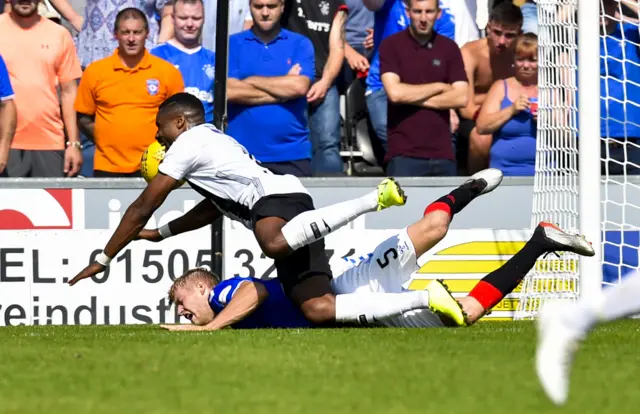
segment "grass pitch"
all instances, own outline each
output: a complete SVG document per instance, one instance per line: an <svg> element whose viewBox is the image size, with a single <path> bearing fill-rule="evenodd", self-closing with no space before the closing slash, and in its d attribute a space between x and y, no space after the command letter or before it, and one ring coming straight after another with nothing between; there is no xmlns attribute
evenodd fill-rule
<svg viewBox="0 0 640 414"><path fill-rule="evenodd" d="M569 404L563 408L554 408L544 397L538 386L533 369L535 334L533 324L489 322L467 329L357 329L226 331L206 333L171 333L149 326L105 327L20 327L0 329L0 413L7 413L341 413L512 413L636 413L640 404L638 388L640 360L638 333L640 322L626 321L598 329L584 345L576 360Z"/></svg>

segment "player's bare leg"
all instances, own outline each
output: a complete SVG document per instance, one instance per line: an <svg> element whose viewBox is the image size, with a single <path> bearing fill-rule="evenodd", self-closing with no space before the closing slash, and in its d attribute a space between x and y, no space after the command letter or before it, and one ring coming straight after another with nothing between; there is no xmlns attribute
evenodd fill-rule
<svg viewBox="0 0 640 414"><path fill-rule="evenodd" d="M538 257L548 252L568 251L583 255L591 256L595 253L589 243L580 236L567 234L552 224L543 222L539 225L531 238L519 252L500 268L489 274L481 280L467 297L457 299L466 315L468 324L473 324L487 313L494 306L516 287L534 265ZM429 314L418 310L404 313L400 316L388 319L392 323L386 323L385 326L414 327L421 327L438 326ZM550 339L550 343L555 344L555 339ZM448 320L440 319L448 325ZM640 302L637 309L640 311ZM640 286L640 277L638 283Z"/></svg>
<svg viewBox="0 0 640 414"><path fill-rule="evenodd" d="M453 216L458 213L474 199L479 196L493 191L500 183L503 177L502 172L496 169L486 169L475 174L461 186L431 204L426 208L424 217L407 228L407 234L414 250L416 258L428 251L446 236ZM430 310L440 315L443 322L449 326L462 326L466 324L464 312L443 283L434 280L426 289L430 296ZM400 316L396 316L391 320L387 319L386 326L392 326L396 323L400 326L419 326L425 323L429 326L433 326L433 321L422 309ZM394 286L402 286L410 276L408 272L392 275L392 280L378 280L378 284L384 289L390 289Z"/></svg>
<svg viewBox="0 0 640 414"><path fill-rule="evenodd" d="M613 321L640 313L640 273L628 276L618 285L605 290L599 298L569 303L552 302L542 307L538 316L538 343L536 355L536 365L538 377L543 388L550 399L558 405L566 403L568 395L570 370L574 355L580 343L591 329L599 323Z"/></svg>
<svg viewBox="0 0 640 414"><path fill-rule="evenodd" d="M381 182L375 190L361 197L313 210L303 211L288 222L277 217L266 217L261 219L256 223L254 232L262 250L269 258L283 258L302 247L310 244L337 230L358 217L366 213L382 210L394 206L403 206L406 202L406 197L400 186L390 177Z"/></svg>
<svg viewBox="0 0 640 414"><path fill-rule="evenodd" d="M503 175L499 169L486 169L475 174L461 186L432 203L426 208L424 217L419 221L409 226L407 231L418 257L428 251L445 237L448 231L450 223L454 215L458 213L474 199L479 196L493 191L502 181Z"/></svg>
<svg viewBox="0 0 640 414"><path fill-rule="evenodd" d="M590 244L581 236L568 234L554 225L546 222L541 222L523 248L501 267L490 273L482 279L466 297L458 299L467 315L468 324L473 324L490 310L517 287L525 276L533 267L538 258L546 253L566 251L585 256L594 256L594 251Z"/></svg>

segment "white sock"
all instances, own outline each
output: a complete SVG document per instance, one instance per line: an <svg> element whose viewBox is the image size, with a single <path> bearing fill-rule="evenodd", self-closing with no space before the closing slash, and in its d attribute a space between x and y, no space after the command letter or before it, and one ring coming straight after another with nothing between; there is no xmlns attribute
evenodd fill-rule
<svg viewBox="0 0 640 414"><path fill-rule="evenodd" d="M399 315L405 312L416 309L423 309L429 307L429 300L428 291L424 290L399 293L359 293L336 295L336 322L349 323L355 322L364 325L369 324L381 319Z"/></svg>
<svg viewBox="0 0 640 414"><path fill-rule="evenodd" d="M581 333L586 333L596 324L600 322L609 322L640 313L640 273L625 277L619 285L607 288L598 299L589 301L585 300L580 300L573 306L568 307L566 316L566 320Z"/></svg>
<svg viewBox="0 0 640 414"><path fill-rule="evenodd" d="M338 229L363 214L369 212L375 211L378 205L377 198L377 189L366 195L359 198L343 202L318 209L304 212L295 217L284 226L281 231L289 246L294 250L298 249L324 237L328 234Z"/></svg>

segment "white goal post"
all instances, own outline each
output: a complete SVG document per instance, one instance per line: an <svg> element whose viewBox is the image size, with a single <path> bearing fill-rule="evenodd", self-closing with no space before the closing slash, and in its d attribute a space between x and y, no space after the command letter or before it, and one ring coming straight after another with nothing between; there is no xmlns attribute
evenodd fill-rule
<svg viewBox="0 0 640 414"><path fill-rule="evenodd" d="M600 13L601 0L537 0L539 29L539 100L536 166L532 212L532 229L542 220L551 221L570 232L580 232L592 243L597 255L590 258L580 258L572 254L565 254L560 257L548 256L538 261L535 268L523 281L518 306L514 319L530 319L535 317L542 303L557 299L576 300L580 297L589 298L599 294L602 284L602 259L601 180L600 165L601 161L600 70L600 28L603 23ZM605 183L611 177L603 177Z"/></svg>

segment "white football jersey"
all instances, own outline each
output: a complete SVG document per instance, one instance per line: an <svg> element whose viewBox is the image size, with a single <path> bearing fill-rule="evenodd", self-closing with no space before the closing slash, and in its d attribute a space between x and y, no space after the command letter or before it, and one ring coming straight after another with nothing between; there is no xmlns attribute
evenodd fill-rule
<svg viewBox="0 0 640 414"><path fill-rule="evenodd" d="M211 200L222 213L228 217L244 224L247 228L252 229L250 212L256 202L264 196L277 194L308 193L297 177L290 175L276 175L259 165L242 145L210 124L203 124L192 128L180 135L167 151L159 167L160 172L177 180L186 179L193 188L203 196Z"/></svg>

